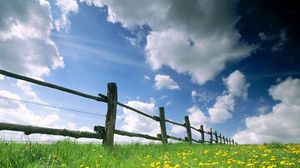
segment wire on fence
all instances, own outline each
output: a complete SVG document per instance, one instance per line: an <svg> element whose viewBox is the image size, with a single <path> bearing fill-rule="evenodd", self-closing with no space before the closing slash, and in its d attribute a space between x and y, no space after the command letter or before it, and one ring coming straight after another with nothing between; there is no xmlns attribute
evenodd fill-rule
<svg viewBox="0 0 300 168"><path fill-rule="evenodd" d="M41 81L35 79L20 75L6 71L0 69L0 74L10 77L22 80L33 83L43 86L48 87L54 89L60 90L66 92L83 97L91 99L102 102L107 102L107 98L105 99L106 96L99 94L99 97L83 93L70 89L60 86L45 82Z"/></svg>
<svg viewBox="0 0 300 168"><path fill-rule="evenodd" d="M57 106L44 104L36 102L29 101L25 100L21 100L7 97L1 96L0 97L0 98L10 100L21 102L29 104L32 104L41 106L53 108L58 109L69 111L71 111L84 114L92 115L101 116L105 117L106 115L97 114L84 111L72 109L68 108L60 107Z"/></svg>

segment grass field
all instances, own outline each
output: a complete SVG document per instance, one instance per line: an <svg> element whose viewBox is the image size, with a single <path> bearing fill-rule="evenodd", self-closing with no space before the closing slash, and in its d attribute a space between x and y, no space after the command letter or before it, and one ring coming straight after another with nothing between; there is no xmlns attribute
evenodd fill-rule
<svg viewBox="0 0 300 168"><path fill-rule="evenodd" d="M141 144L117 145L111 150L104 149L101 145L93 144L80 144L64 141L51 144L24 144L0 142L0 167L5 168L14 167L12 168L35 167L37 168L46 167L96 168L101 167L122 168L126 167L130 168L153 167L159 168L162 167L168 168L191 167L250 167L263 167L267 168L276 167L300 167L300 144L291 144L285 145L281 144L259 145L240 145L236 146L224 145L191 145L182 143L180 144L170 144L165 146L154 144L143 145Z"/></svg>

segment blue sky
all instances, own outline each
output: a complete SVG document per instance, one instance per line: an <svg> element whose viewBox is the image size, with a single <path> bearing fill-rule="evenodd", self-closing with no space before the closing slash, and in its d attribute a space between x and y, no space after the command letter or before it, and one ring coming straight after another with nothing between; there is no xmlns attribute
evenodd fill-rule
<svg viewBox="0 0 300 168"><path fill-rule="evenodd" d="M188 115L193 126L198 127L202 124L242 143L261 143L274 141L287 142L299 142L300 126L295 118L300 117L300 95L299 42L297 38L299 24L293 19L300 15L294 5L279 1L270 5L268 1L255 2L249 1L228 1L221 3L217 1L192 1L188 2L166 1L132 1L128 2L97 0L67 0L41 1L29 0L31 1L0 2L0 50L2 54L0 58L0 68L94 95L106 92L106 83L117 82L119 101L154 115L158 114L158 107L165 107L166 118L183 123L184 116ZM94 125L103 125L106 105L24 82L0 76L0 96L83 111L100 115L89 115L67 110L48 108L0 98L0 122L6 122L91 131ZM117 129L156 135L159 131L157 124L126 110L118 108ZM168 125L168 134L185 137L184 130ZM4 139L25 137L20 133L2 132ZM35 135L31 139L45 140L62 138L42 135L40 139ZM116 141L142 141L142 140L117 136Z"/></svg>

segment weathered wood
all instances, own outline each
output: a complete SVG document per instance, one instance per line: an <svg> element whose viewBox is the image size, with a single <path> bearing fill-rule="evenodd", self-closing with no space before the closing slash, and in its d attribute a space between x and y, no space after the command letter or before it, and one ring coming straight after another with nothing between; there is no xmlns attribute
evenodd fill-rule
<svg viewBox="0 0 300 168"><path fill-rule="evenodd" d="M220 132L219 136L221 145L223 143L222 140L222 136Z"/></svg>
<svg viewBox="0 0 300 168"><path fill-rule="evenodd" d="M160 121L159 120L157 116L152 116L141 111L131 107L120 102L117 102L117 104L123 107L133 111L144 116L152 119L156 121Z"/></svg>
<svg viewBox="0 0 300 168"><path fill-rule="evenodd" d="M114 133L119 135L133 137L138 137L152 140L156 140L161 141L161 138L156 137L147 135L146 134L134 133L121 130L119 130L115 129ZM106 129L102 126L95 126L94 129L96 131L100 131L104 129Z"/></svg>
<svg viewBox="0 0 300 168"><path fill-rule="evenodd" d="M226 136L226 138L225 141L226 139L226 144L228 144L228 138Z"/></svg>
<svg viewBox="0 0 300 168"><path fill-rule="evenodd" d="M203 144L205 140L204 133L204 129L203 125L200 125L200 130L199 130L201 134L201 141Z"/></svg>
<svg viewBox="0 0 300 168"><path fill-rule="evenodd" d="M168 122L172 124L185 127L185 125L183 124L178 123L167 119L165 119L165 122Z"/></svg>
<svg viewBox="0 0 300 168"><path fill-rule="evenodd" d="M144 134L137 133L133 133L125 131L119 130L115 130L115 134L126 136L133 137L139 137L152 140L156 140L161 141L161 139L157 137L152 136Z"/></svg>
<svg viewBox="0 0 300 168"><path fill-rule="evenodd" d="M215 133L215 142L218 143L218 135L216 130Z"/></svg>
<svg viewBox="0 0 300 168"><path fill-rule="evenodd" d="M187 116L185 116L185 125L187 132L187 141L190 143L192 143L192 136L190 124L189 117Z"/></svg>
<svg viewBox="0 0 300 168"><path fill-rule="evenodd" d="M192 138L192 142L201 143L200 141L193 139Z"/></svg>
<svg viewBox="0 0 300 168"><path fill-rule="evenodd" d="M223 138L223 144L226 144L225 137L226 136L221 137Z"/></svg>
<svg viewBox="0 0 300 168"><path fill-rule="evenodd" d="M160 121L161 135L161 139L163 144L167 144L168 142L166 130L165 119L165 115L164 108L162 107L159 108L160 116Z"/></svg>
<svg viewBox="0 0 300 168"><path fill-rule="evenodd" d="M183 141L184 139L172 136L168 135L166 136L170 139L171 139L179 141Z"/></svg>
<svg viewBox="0 0 300 168"><path fill-rule="evenodd" d="M192 126L190 126L191 128L192 129L198 132L199 132L199 129L196 128Z"/></svg>
<svg viewBox="0 0 300 168"><path fill-rule="evenodd" d="M234 139L232 139L232 145L235 145Z"/></svg>
<svg viewBox="0 0 300 168"><path fill-rule="evenodd" d="M103 141L103 145L107 147L112 147L114 142L115 123L116 119L117 100L117 87L115 83L108 83L107 86L107 111L105 125L105 129Z"/></svg>
<svg viewBox="0 0 300 168"><path fill-rule="evenodd" d="M83 97L90 99L91 99L102 102L106 102L106 99L105 99L101 97L94 96L80 92L70 89L60 86L45 82L41 81L35 79L20 75L6 71L2 70L0 70L0 74L17 79L18 79L33 83L50 88L58 90L72 94Z"/></svg>
<svg viewBox="0 0 300 168"><path fill-rule="evenodd" d="M43 127L21 125L17 124L4 123L0 123L0 130L3 130L20 131L27 135L39 133L40 134L56 135L67 136L77 138L91 138L102 139L103 137L103 132L96 133L90 132L78 131L62 129L47 128Z"/></svg>
<svg viewBox="0 0 300 168"><path fill-rule="evenodd" d="M212 128L210 128L210 133L209 131L210 139L210 144L213 144L213 135Z"/></svg>

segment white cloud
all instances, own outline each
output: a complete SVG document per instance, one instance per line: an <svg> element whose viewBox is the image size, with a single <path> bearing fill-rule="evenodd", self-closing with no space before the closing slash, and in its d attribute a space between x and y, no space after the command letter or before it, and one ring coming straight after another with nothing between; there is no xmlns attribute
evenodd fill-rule
<svg viewBox="0 0 300 168"><path fill-rule="evenodd" d="M0 80L4 80L5 78L6 77L0 74Z"/></svg>
<svg viewBox="0 0 300 168"><path fill-rule="evenodd" d="M210 102L213 98L210 96L206 94L208 93L204 92L198 92L194 90L192 90L191 93L191 95L193 102L197 102L197 101L202 103L206 103Z"/></svg>
<svg viewBox="0 0 300 168"><path fill-rule="evenodd" d="M208 111L208 115L206 115L196 106L195 105L188 109L187 110L191 119L191 123L192 123L197 126L201 125L202 124L208 124L221 123L226 121L231 118L232 118L232 114L234 110L235 103L235 99L242 96L243 100L247 98L248 89L249 85L246 81L245 75L239 71L237 70L232 73L226 78L223 78L223 81L227 89L223 93L223 94L217 97L215 102L213 106L207 109ZM197 91L193 90L192 89L191 95L194 102L196 100L195 99L199 97L199 101L210 101L210 99L205 94L198 93Z"/></svg>
<svg viewBox="0 0 300 168"><path fill-rule="evenodd" d="M193 106L188 109L187 110L189 114L190 124L195 127L198 128L200 128L200 125L202 125L206 124L208 119L202 111L196 106Z"/></svg>
<svg viewBox="0 0 300 168"><path fill-rule="evenodd" d="M236 70L227 77L227 78L223 79L223 81L227 87L227 91L225 91L223 95L217 97L216 100L215 104L210 108L208 110L209 116L210 114L210 119L212 123L217 123L224 122L232 117L232 113L234 110L235 102L235 98L237 97L241 97L245 99L247 98L248 89L249 85L246 81L245 76L240 71Z"/></svg>
<svg viewBox="0 0 300 168"><path fill-rule="evenodd" d="M123 115L119 116L120 121L117 121L121 123L120 128L122 130L124 130L129 132L140 133L155 136L155 137L160 133L160 129L159 124L158 122L141 115L136 113L136 112L123 108ZM153 102L147 103L139 101L128 101L127 105L134 108L151 115L157 115L158 108L157 110L157 108ZM127 142L132 141L147 142L148 140L141 138L131 138L123 136L118 136L114 139L118 142Z"/></svg>
<svg viewBox="0 0 300 168"><path fill-rule="evenodd" d="M209 122L209 118L195 105L187 109L188 114L191 126L195 127L196 128L200 128L200 125L204 125L205 127ZM173 125L171 125L171 132L178 135L183 136L181 135L185 136L186 130L186 128L181 126ZM199 134L195 134L193 135L199 137Z"/></svg>
<svg viewBox="0 0 300 168"><path fill-rule="evenodd" d="M270 88L269 91L270 94L274 100L279 100L280 102L273 107L271 112L266 114L262 114L258 116L247 117L245 120L246 129L238 131L233 137L239 143L262 143L274 141L277 141L285 143L299 143L300 141L299 134L300 136L300 125L299 121L300 115L299 110L300 112L300 80L298 79L287 78L286 80Z"/></svg>
<svg viewBox="0 0 300 168"><path fill-rule="evenodd" d="M25 95L29 96L34 99L37 100L38 100L38 98L37 94L33 90L30 83L20 80L17 80L17 82L16 86L21 89L24 93Z"/></svg>
<svg viewBox="0 0 300 168"><path fill-rule="evenodd" d="M146 75L145 74L143 78L146 82L147 81L151 80L151 77L150 77Z"/></svg>
<svg viewBox="0 0 300 168"><path fill-rule="evenodd" d="M265 114L269 109L269 106L263 105L261 106L260 106L255 110L261 114Z"/></svg>
<svg viewBox="0 0 300 168"><path fill-rule="evenodd" d="M226 85L228 89L228 92L234 96L239 97L241 97L245 99L247 98L248 88L250 85L246 82L245 75L239 71L237 70L236 70L227 77L229 78L224 78L223 80Z"/></svg>
<svg viewBox="0 0 300 168"><path fill-rule="evenodd" d="M170 67L178 72L190 75L193 81L197 83L202 84L214 78L225 66L229 61L241 59L249 55L254 48L240 41L240 35L235 27L238 17L234 12L236 1L232 1L220 2L216 0L207 1L203 0L195 1L160 1L156 0L151 2L146 0L135 1L97 0L80 0L85 2L89 5L94 5L99 7L108 6L108 21L115 23L120 22L125 28L132 29L137 26L148 25L153 29L147 37L147 44L145 48L147 61L154 71L164 66Z"/></svg>
<svg viewBox="0 0 300 168"><path fill-rule="evenodd" d="M230 94L226 95L218 96L215 103L212 107L208 109L209 115L212 123L219 123L224 122L229 119L232 118L232 113L234 109L235 102L234 97Z"/></svg>
<svg viewBox="0 0 300 168"><path fill-rule="evenodd" d="M26 1L20 0L14 1L0 1L1 10L0 11L0 45L1 57L0 68L38 78L49 74L51 69L59 68L64 66L63 59L58 52L55 43L50 38L51 29L53 28L52 23L51 9L48 1L40 0L41 1L30 0Z"/></svg>
<svg viewBox="0 0 300 168"><path fill-rule="evenodd" d="M58 31L62 30L60 29L66 29L67 31L71 23L68 17L72 13L76 13L78 10L78 5L76 0L56 0L56 5L59 7L61 14L59 19L55 20L55 26Z"/></svg>
<svg viewBox="0 0 300 168"><path fill-rule="evenodd" d="M54 124L55 122L59 121L59 116L55 113L51 113L47 115L43 116L38 115L33 112L26 107L26 105L22 104L22 103L10 100L4 100L6 101L1 101L0 112L0 121L2 122L13 123L24 124L28 124L38 126L50 126ZM5 90L0 90L0 96L21 100L21 98L16 94L9 92Z"/></svg>
<svg viewBox="0 0 300 168"><path fill-rule="evenodd" d="M192 90L191 95L193 100L195 100L195 99L198 94L195 90Z"/></svg>
<svg viewBox="0 0 300 168"><path fill-rule="evenodd" d="M165 106L170 106L173 102L174 101L170 100L166 102Z"/></svg>
<svg viewBox="0 0 300 168"><path fill-rule="evenodd" d="M170 76L166 75L157 74L155 77L155 88L159 90L166 88L165 89L175 90L179 90L180 87L178 85Z"/></svg>

